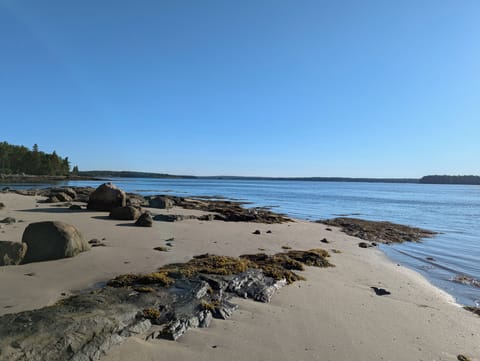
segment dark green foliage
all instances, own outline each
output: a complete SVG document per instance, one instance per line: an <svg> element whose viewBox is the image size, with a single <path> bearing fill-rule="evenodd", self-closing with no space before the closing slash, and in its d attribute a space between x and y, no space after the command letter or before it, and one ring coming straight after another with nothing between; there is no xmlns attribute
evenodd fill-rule
<svg viewBox="0 0 480 361"><path fill-rule="evenodd" d="M57 155L54 150L52 154L40 151L36 143L31 150L23 146L12 145L5 142L0 142L0 174L19 174L42 175L49 175L53 176L60 175L68 175L70 171L70 164L67 156L65 159Z"/></svg>
<svg viewBox="0 0 480 361"><path fill-rule="evenodd" d="M448 176L450 175L429 175L424 177L420 179L420 183L431 184L461 184L476 185L480 185L480 176L468 175Z"/></svg>

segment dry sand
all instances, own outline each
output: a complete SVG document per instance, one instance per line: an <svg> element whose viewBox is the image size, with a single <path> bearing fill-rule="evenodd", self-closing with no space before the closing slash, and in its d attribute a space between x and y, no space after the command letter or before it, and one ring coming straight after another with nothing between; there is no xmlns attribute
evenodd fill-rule
<svg viewBox="0 0 480 361"><path fill-rule="evenodd" d="M71 211L65 208L35 203L40 198L0 193L0 201L7 206L0 211L0 220L9 215L24 222L2 226L0 239L20 242L23 231L30 221L59 220L78 226L87 239L105 239L106 247L98 247L69 259L15 266L0 267L0 314L43 307L79 290L90 288L120 273L150 271L165 263L185 261L197 254L206 253L237 256L244 253L255 253L262 247L267 253L281 252L284 245L297 249L323 248L328 250L335 248L342 252L331 257L336 267L324 269L309 268L304 274L308 280L282 288L268 305L249 300L235 299L241 308L228 320L214 320L210 328L191 330L177 342L162 340L147 341L133 337L108 352L102 361L191 360L257 360L261 361L352 360L366 361L381 360L456 360L459 353L480 361L480 318L458 306L449 295L431 285L419 274L389 261L379 250L358 248L358 240L335 229L328 231L324 225L301 221L289 224L271 225L247 223L205 222L190 220L175 223L155 222L152 228L132 227L131 222L110 220L104 212ZM196 214L201 212L179 209L167 211L152 209L153 213ZM165 246L165 239L175 238L168 253L152 250L157 246ZM388 289L393 294L379 297L371 290L372 285ZM256 229L262 230L261 236L251 234ZM331 243L320 243L321 238L327 238Z"/></svg>

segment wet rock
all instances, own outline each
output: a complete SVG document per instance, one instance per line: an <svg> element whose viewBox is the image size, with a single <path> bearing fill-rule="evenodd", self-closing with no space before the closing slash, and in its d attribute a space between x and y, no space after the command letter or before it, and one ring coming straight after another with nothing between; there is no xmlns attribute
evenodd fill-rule
<svg viewBox="0 0 480 361"><path fill-rule="evenodd" d="M28 248L24 258L23 263L45 261L75 256L79 253L91 249L81 233L75 226L56 221L30 223L25 230L22 237L22 242L26 243Z"/></svg>
<svg viewBox="0 0 480 361"><path fill-rule="evenodd" d="M121 190L117 187L111 183L104 183L97 188L94 192L90 194L87 209L101 211L111 211L115 208L120 207L126 207L126 194Z"/></svg>
<svg viewBox="0 0 480 361"><path fill-rule="evenodd" d="M153 225L153 221L152 216L148 213L143 213L137 220L135 223L136 226L145 227L152 227Z"/></svg>
<svg viewBox="0 0 480 361"><path fill-rule="evenodd" d="M180 221L193 219L197 219L197 216L191 215L183 215L165 214L158 214L160 215L155 215L152 219L156 221L171 222L175 222Z"/></svg>
<svg viewBox="0 0 480 361"><path fill-rule="evenodd" d="M109 215L109 217L118 220L135 220L139 218L141 214L140 210L134 207L130 206L126 206L124 207L117 207L113 209L112 210Z"/></svg>
<svg viewBox="0 0 480 361"><path fill-rule="evenodd" d="M175 203L174 202L170 197L162 196L153 196L151 197L147 197L149 207L153 208L164 209L169 209L173 207Z"/></svg>
<svg viewBox="0 0 480 361"><path fill-rule="evenodd" d="M452 280L455 282L467 285L474 287L480 288L480 280L478 280L472 277L465 275L458 275Z"/></svg>
<svg viewBox="0 0 480 361"><path fill-rule="evenodd" d="M351 236L357 237L370 242L387 243L399 243L409 241L414 242L418 242L423 238L430 238L437 234L436 232L408 226L387 222L370 221L353 218L336 218L328 220L321 220L316 222L333 226L340 227L343 232Z"/></svg>
<svg viewBox="0 0 480 361"><path fill-rule="evenodd" d="M21 264L25 255L27 250L27 246L25 243L21 243L8 241L0 241L0 266L15 265Z"/></svg>

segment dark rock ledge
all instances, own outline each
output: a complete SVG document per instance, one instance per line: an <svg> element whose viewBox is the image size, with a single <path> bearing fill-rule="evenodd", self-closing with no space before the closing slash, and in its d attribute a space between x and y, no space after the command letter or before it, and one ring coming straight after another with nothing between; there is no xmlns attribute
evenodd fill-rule
<svg viewBox="0 0 480 361"><path fill-rule="evenodd" d="M386 244L408 242L418 242L425 238L430 238L436 235L436 232L414 227L382 221L371 221L354 218L333 218L335 219L320 220L316 222L331 226L340 227L342 231L347 234L367 241Z"/></svg>
<svg viewBox="0 0 480 361"><path fill-rule="evenodd" d="M107 286L62 300L53 305L36 310L0 316L0 361L31 361L81 361L96 360L110 348L132 335L140 335L146 339L159 337L176 340L188 329L194 327L208 327L213 318L227 319L238 307L230 301L233 296L248 298L262 302L268 302L278 288L303 278L292 270L304 270L304 265L322 267L333 266L327 261L328 252L319 249L307 251L291 251L270 256L265 254L246 255L236 258L208 255L198 256L186 263L167 265L150 274L128 274L119 276L109 281Z"/></svg>

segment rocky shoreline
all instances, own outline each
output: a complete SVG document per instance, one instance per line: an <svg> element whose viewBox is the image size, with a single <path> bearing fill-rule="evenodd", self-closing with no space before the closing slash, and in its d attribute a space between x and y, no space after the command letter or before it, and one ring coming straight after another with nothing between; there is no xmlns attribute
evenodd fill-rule
<svg viewBox="0 0 480 361"><path fill-rule="evenodd" d="M92 180L97 181L105 179L103 178L94 177L88 176L74 175L60 176L38 175L14 174L0 174L0 182L5 183L9 183L13 184L18 183L20 184L25 183L52 183L66 181L73 181Z"/></svg>

